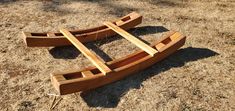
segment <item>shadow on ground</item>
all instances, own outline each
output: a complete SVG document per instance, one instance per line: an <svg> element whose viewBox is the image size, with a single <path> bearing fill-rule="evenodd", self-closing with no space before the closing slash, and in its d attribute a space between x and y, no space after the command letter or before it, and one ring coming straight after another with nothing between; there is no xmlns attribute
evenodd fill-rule
<svg viewBox="0 0 235 111"><path fill-rule="evenodd" d="M129 6L124 5L114 1L106 0L69 0L34 0L37 1L42 2L42 5L41 10L48 12L55 12L60 15L75 14L80 13L75 11L72 9L60 7L65 4L69 4L75 2L85 2L89 3L96 4L105 9L107 9L108 12L106 13L111 14L117 16L119 16L127 14L133 11L139 11L140 9L141 8L136 8ZM140 0L136 0L136 2L146 2L157 6L168 7L181 7L186 6L185 3L185 2L174 0L148 0L144 1ZM14 3L20 1L18 0L0 0L0 5L3 4L9 4ZM25 1L23 2L27 2L29 1Z"/></svg>
<svg viewBox="0 0 235 111"><path fill-rule="evenodd" d="M43 1L42 11L47 11L56 12L61 15L64 15L72 13L79 13L77 12L73 12L73 10L72 9L68 9L60 8L61 5L70 3L75 2L85 2L89 3L96 4L105 9L109 12L106 13L117 16L121 16L129 13L134 11L138 11L141 9L116 3L114 1L104 0L76 0L64 1L48 0L50 1ZM147 3L162 7L182 7L187 6L185 2L174 0L146 0L145 2L147 2ZM139 1L144 2L140 0L135 2L139 2Z"/></svg>
<svg viewBox="0 0 235 111"><path fill-rule="evenodd" d="M162 72L169 70L170 68L177 67L181 67L185 65L185 63L192 61L198 61L196 60L207 58L217 55L219 54L209 49L203 48L197 48L189 47L187 48L181 49L176 52L176 53L164 60L141 72L133 75L124 79L97 89L90 91L81 93L81 96L88 106L93 107L99 107L112 108L117 106L122 96L131 89L135 88L137 89L141 87L143 81ZM75 47L70 46L68 47L56 47L52 49L49 51L53 56L54 57L60 59L74 59L80 54ZM131 30L130 32L135 34L137 36L149 34L159 33L168 31L167 29L161 26L145 26L143 27L138 27ZM101 50L92 42L85 45L91 49L95 52L106 61L108 61L112 59L105 53ZM108 42L116 40L122 38L112 37L106 40L97 41L101 44L104 44Z"/></svg>
<svg viewBox="0 0 235 111"><path fill-rule="evenodd" d="M63 47L58 47L52 48L49 52L54 58L59 59L75 59L81 53L73 46L61 46ZM144 26L142 27L137 27L130 30L130 34L131 33L136 36L139 36L149 34L161 33L163 32L170 31L164 27L160 26ZM111 57L110 57L105 53L96 45L94 45L98 42L99 44L100 45L120 39L124 39L123 38L117 37L110 37L110 38L103 40L98 41L94 42L88 43L86 45L88 48L93 50L96 54L104 59L104 61L110 61L111 59ZM145 42L147 42L140 38L138 38Z"/></svg>
<svg viewBox="0 0 235 111"><path fill-rule="evenodd" d="M44 11L49 12L55 12L60 15L73 14L80 13L78 12L74 12L73 9L63 8L59 7L64 4L69 4L73 2L85 2L99 5L101 7L108 10L108 12L106 13L117 16L121 16L129 13L134 11L138 11L138 9L136 8L126 6L115 3L113 1L105 0L76 0L64 1L60 1L52 0L50 1L44 1L41 9ZM89 13L89 9L88 11L85 13Z"/></svg>
<svg viewBox="0 0 235 111"><path fill-rule="evenodd" d="M129 90L134 88L138 90L141 86L143 81L162 72L169 70L170 68L177 67L181 67L185 65L185 63L192 61L198 61L196 60L207 58L217 55L219 54L209 49L203 48L197 48L189 47L187 48L181 49L176 52L176 53L164 60L141 72L132 76L130 76L122 80L116 82L97 89L87 92L81 93L81 96L88 106L93 107L98 107L113 108L117 106L119 102L121 97Z"/></svg>

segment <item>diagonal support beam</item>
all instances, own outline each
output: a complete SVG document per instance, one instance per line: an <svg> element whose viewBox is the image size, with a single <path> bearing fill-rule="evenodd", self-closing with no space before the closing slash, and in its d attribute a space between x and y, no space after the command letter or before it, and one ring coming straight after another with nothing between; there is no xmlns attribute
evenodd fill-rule
<svg viewBox="0 0 235 111"><path fill-rule="evenodd" d="M105 25L117 33L122 36L126 39L133 43L134 44L138 47L140 48L149 54L149 55L154 56L158 51L155 49L146 44L137 38L127 32L121 28L110 22L104 22L104 26Z"/></svg>
<svg viewBox="0 0 235 111"><path fill-rule="evenodd" d="M104 64L106 63L103 63L103 62L99 60L99 58L88 49L76 38L67 30L65 29L61 29L60 31L74 46L89 59L103 74L106 74L112 71L109 67Z"/></svg>

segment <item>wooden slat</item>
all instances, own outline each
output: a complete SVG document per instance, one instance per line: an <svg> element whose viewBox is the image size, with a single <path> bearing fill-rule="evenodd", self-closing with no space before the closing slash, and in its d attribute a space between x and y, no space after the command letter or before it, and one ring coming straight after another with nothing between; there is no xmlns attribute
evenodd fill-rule
<svg viewBox="0 0 235 111"><path fill-rule="evenodd" d="M83 77L87 77L95 75L90 71L84 71L82 72L81 72Z"/></svg>
<svg viewBox="0 0 235 111"><path fill-rule="evenodd" d="M33 35L29 32L22 32L25 37L29 37Z"/></svg>
<svg viewBox="0 0 235 111"><path fill-rule="evenodd" d="M49 37L55 37L56 36L55 33L51 32L48 32L47 35Z"/></svg>
<svg viewBox="0 0 235 111"><path fill-rule="evenodd" d="M59 81L61 81L66 80L63 75L57 75L53 77L55 78L55 79Z"/></svg>
<svg viewBox="0 0 235 111"><path fill-rule="evenodd" d="M101 61L100 62L99 58L95 55L88 49L77 39L68 31L65 29L61 29L60 31L70 42L88 58L100 71L104 74L111 72L111 69L107 66Z"/></svg>
<svg viewBox="0 0 235 111"><path fill-rule="evenodd" d="M155 48L159 50L158 51L163 47L166 46L166 45L162 43L158 43L155 47L157 47Z"/></svg>
<svg viewBox="0 0 235 111"><path fill-rule="evenodd" d="M143 50L152 56L154 56L158 51L146 44L137 38L127 32L121 28L110 22L104 22L104 26L105 25L117 33L122 36L126 39L128 40Z"/></svg>

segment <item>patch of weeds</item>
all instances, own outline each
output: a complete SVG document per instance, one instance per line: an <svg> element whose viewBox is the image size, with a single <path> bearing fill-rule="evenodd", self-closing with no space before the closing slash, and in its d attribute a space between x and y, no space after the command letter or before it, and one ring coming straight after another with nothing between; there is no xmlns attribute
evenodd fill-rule
<svg viewBox="0 0 235 111"><path fill-rule="evenodd" d="M167 90L163 92L164 97L168 99L166 100L169 100L177 98L177 92L175 91L169 90Z"/></svg>
<svg viewBox="0 0 235 111"><path fill-rule="evenodd" d="M188 5L186 2L182 2L171 0L150 0L149 3L159 6L168 7L184 7Z"/></svg>
<svg viewBox="0 0 235 111"><path fill-rule="evenodd" d="M218 32L218 36L220 36L220 37L225 39L227 41L224 43L228 44L235 45L235 38L233 33L231 32Z"/></svg>
<svg viewBox="0 0 235 111"><path fill-rule="evenodd" d="M230 44L232 45L235 45L235 38L233 39L232 40Z"/></svg>
<svg viewBox="0 0 235 111"><path fill-rule="evenodd" d="M199 88L195 88L192 90L192 94L199 97L200 98L202 98L203 97L201 92Z"/></svg>
<svg viewBox="0 0 235 111"><path fill-rule="evenodd" d="M208 111L202 108L198 108L194 110L197 111Z"/></svg>
<svg viewBox="0 0 235 111"><path fill-rule="evenodd" d="M233 34L234 33L228 32L218 32L218 34L220 37L227 38L232 38Z"/></svg>
<svg viewBox="0 0 235 111"><path fill-rule="evenodd" d="M170 97L173 98L177 98L177 93L173 91L173 92L170 93Z"/></svg>
<svg viewBox="0 0 235 111"><path fill-rule="evenodd" d="M195 23L204 22L208 21L204 18L199 18L186 16L182 15L179 15L175 18L179 21L177 22L184 22L188 20Z"/></svg>
<svg viewBox="0 0 235 111"><path fill-rule="evenodd" d="M8 51L5 49L0 49L1 54L2 53L6 53Z"/></svg>
<svg viewBox="0 0 235 111"><path fill-rule="evenodd" d="M214 61L215 64L222 64L222 61L218 60Z"/></svg>
<svg viewBox="0 0 235 111"><path fill-rule="evenodd" d="M34 104L30 101L22 101L19 105L19 107L18 111L27 111L32 110L35 104Z"/></svg>
<svg viewBox="0 0 235 111"><path fill-rule="evenodd" d="M221 94L218 95L216 95L216 98L221 99L226 99L228 98Z"/></svg>
<svg viewBox="0 0 235 111"><path fill-rule="evenodd" d="M222 3L217 3L216 6L224 8L228 7L228 4Z"/></svg>
<svg viewBox="0 0 235 111"><path fill-rule="evenodd" d="M189 107L186 103L183 103L179 106L181 107L181 111L191 111L190 105Z"/></svg>

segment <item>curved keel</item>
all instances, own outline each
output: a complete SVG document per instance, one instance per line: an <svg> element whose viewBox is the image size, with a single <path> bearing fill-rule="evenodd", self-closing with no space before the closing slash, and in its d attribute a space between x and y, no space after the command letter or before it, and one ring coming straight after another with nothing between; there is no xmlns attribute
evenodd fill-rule
<svg viewBox="0 0 235 111"><path fill-rule="evenodd" d="M68 94L80 91L83 91L96 88L116 81L121 79L127 76L138 72L160 61L176 51L182 46L184 45L186 38L185 36L178 32L169 32L169 34L162 38L157 42L151 45L151 49L152 48L157 51L153 56L142 50L136 52L123 58L122 58L105 63L112 71L104 75L98 68L94 67L87 68L83 70L79 71L73 71L61 73L55 73L51 74L51 79L53 84L56 89L61 95Z"/></svg>
<svg viewBox="0 0 235 111"><path fill-rule="evenodd" d="M37 33L25 32L23 32L23 37L24 41L28 47L43 47L56 46L60 46L71 45L71 43L64 37L62 33L58 32ZM83 43L103 39L107 37L112 36L116 34L113 30L110 29L106 26L104 25L99 27L83 30L72 30L68 32L70 32L80 41ZM115 23L118 26L124 29L124 30L128 30L134 27L142 22L142 16L135 12L133 12L111 23Z"/></svg>

